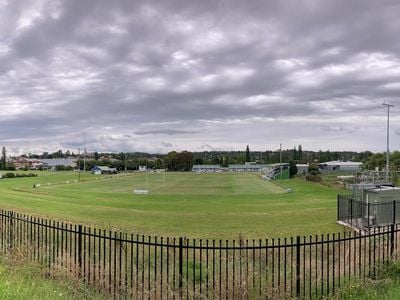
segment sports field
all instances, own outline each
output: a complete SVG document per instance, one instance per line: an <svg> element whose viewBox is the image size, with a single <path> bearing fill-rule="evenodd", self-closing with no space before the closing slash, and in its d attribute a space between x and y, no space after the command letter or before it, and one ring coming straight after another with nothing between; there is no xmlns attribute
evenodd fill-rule
<svg viewBox="0 0 400 300"><path fill-rule="evenodd" d="M263 179L258 174L230 173L208 174L182 173L163 173L104 175L81 174L81 182L76 182L79 175L75 172L38 172L39 177L7 179L0 180L0 208L8 209L62 221L67 221L100 227L106 229L118 229L139 234L176 237L183 236L194 238L264 238L327 233L344 230L335 223L336 213L336 194L344 192L298 179L281 181L282 184L291 189L292 193L286 193L286 189ZM149 195L133 195L133 189L149 189ZM34 184L41 184L34 189Z"/></svg>

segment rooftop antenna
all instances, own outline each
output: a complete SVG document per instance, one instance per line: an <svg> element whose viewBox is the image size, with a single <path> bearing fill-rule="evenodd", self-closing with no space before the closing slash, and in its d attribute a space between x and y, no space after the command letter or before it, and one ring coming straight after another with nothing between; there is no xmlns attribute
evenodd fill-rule
<svg viewBox="0 0 400 300"><path fill-rule="evenodd" d="M387 184L389 180L389 170L390 162L389 153L390 155L389 148L389 122L390 108L395 106L390 104L389 104L384 101L382 105L387 107L387 141L386 162L385 179Z"/></svg>

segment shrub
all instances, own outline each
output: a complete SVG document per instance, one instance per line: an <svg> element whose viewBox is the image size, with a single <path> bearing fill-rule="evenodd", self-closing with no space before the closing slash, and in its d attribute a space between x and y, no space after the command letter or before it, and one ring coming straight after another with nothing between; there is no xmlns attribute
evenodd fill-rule
<svg viewBox="0 0 400 300"><path fill-rule="evenodd" d="M308 181L317 182L321 182L322 179L320 175L316 174L317 175L311 174L306 174L305 179Z"/></svg>
<svg viewBox="0 0 400 300"><path fill-rule="evenodd" d="M4 177L5 178L14 178L15 177L15 173L9 172L5 174Z"/></svg>

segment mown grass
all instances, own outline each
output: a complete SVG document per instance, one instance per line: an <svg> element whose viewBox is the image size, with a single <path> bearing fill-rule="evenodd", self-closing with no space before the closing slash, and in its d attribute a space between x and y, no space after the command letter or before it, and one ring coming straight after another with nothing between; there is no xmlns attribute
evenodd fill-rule
<svg viewBox="0 0 400 300"><path fill-rule="evenodd" d="M0 180L0 208L12 210L49 218L105 228L119 229L140 234L177 237L229 239L234 238L261 238L316 234L342 231L342 227L336 224L336 195L344 191L299 179L281 181L281 183L291 189L292 193L287 193L279 186L265 180L256 174L239 174L227 173L215 174L167 173L164 187L164 175L155 173L108 176L99 176L88 174L81 174L81 182L74 183L78 178L77 172L38 172L39 177L7 179ZM149 188L150 195L133 195L132 190ZM33 184L41 184L40 188L33 188Z"/></svg>

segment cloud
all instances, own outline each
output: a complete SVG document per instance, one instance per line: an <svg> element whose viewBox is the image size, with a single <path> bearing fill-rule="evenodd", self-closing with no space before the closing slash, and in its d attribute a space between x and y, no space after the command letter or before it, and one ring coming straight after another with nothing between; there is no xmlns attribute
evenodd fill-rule
<svg viewBox="0 0 400 300"><path fill-rule="evenodd" d="M156 130L138 131L134 133L137 135L173 135L192 134L199 133L202 131L189 130L185 130L167 129L154 129Z"/></svg>
<svg viewBox="0 0 400 300"><path fill-rule="evenodd" d="M242 149L244 145L251 144L253 149L275 148L280 144L302 144L304 149L359 150L383 151L386 145L375 142L383 137L386 115L381 103L385 100L399 107L400 73L400 45L398 41L400 5L395 1L312 1L246 1L242 0L202 1L169 0L161 1L108 1L104 0L70 1L0 1L0 138L4 145L14 149L28 149L40 151L80 146L82 132L87 132L88 148L105 151L134 151L165 152L173 148L195 150L212 149ZM392 133L400 131L397 108L392 111ZM168 141L159 141L161 135L168 135ZM393 139L393 148L400 148L399 142Z"/></svg>

